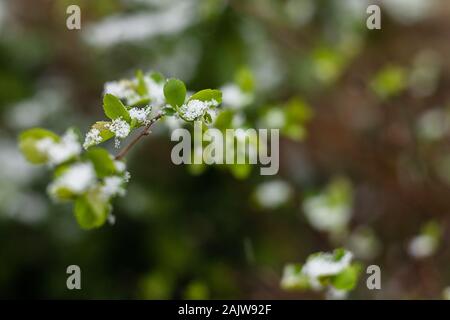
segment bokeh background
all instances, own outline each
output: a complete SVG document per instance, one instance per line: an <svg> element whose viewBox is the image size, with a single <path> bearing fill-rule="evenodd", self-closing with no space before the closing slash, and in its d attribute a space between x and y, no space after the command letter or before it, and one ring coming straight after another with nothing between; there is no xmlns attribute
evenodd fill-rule
<svg viewBox="0 0 450 320"><path fill-rule="evenodd" d="M349 299L424 299L450 297L450 199L450 1L444 0L159 0L0 0L0 298L131 298L142 299L249 298L278 299L325 298L322 293L286 291L279 286L286 263L303 261L310 253L345 246L365 265L378 264L382 272L382 290L369 291L365 285L365 273ZM101 105L104 82L132 76L136 69L153 70L184 80L190 89L219 88L232 83L243 69L255 79L251 102L238 111L256 125L276 120L272 127L290 125L281 141L279 175L262 177L256 169L244 175L214 167L199 170L171 164L169 131L161 124L131 152L128 162L132 177L127 196L115 201L116 224L85 232L77 226L70 206L52 203L44 193L50 174L25 162L17 148L17 133L37 125L62 133L71 124L86 132L92 122L103 118ZM369 31L366 27L366 8L370 2L382 5L382 30ZM66 290L66 268L73 263L82 269L82 290ZM72 3L81 6L82 30L66 29L66 7ZM295 103L301 114L292 125L288 107Z"/></svg>

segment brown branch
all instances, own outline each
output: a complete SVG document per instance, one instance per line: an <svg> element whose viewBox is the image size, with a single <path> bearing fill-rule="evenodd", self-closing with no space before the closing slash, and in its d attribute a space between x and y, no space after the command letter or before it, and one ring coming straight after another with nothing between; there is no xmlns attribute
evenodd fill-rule
<svg viewBox="0 0 450 320"><path fill-rule="evenodd" d="M115 160L120 160L124 157L126 156L129 151L139 140L145 136L149 135L151 126L165 115L162 113L160 113L149 121L149 122L141 132L126 146L115 156Z"/></svg>

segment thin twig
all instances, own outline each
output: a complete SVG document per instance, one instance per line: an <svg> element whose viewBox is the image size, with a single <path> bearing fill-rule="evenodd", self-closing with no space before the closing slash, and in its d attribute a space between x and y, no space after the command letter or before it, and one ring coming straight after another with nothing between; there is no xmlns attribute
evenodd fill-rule
<svg viewBox="0 0 450 320"><path fill-rule="evenodd" d="M132 141L119 152L115 157L116 160L120 160L127 155L127 154L132 147L143 137L149 135L151 126L157 121L165 115L161 113L160 113L149 121L149 122L145 127L140 133L140 134L135 137Z"/></svg>

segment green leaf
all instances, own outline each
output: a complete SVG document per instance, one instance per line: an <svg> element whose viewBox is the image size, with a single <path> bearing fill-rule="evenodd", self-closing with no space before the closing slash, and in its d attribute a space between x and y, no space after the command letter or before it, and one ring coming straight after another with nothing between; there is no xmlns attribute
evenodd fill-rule
<svg viewBox="0 0 450 320"><path fill-rule="evenodd" d="M97 129L100 131L100 135L102 139L102 143L103 142L113 137L114 137L114 133L110 131L107 127L110 123L111 122L103 121L98 121L91 127Z"/></svg>
<svg viewBox="0 0 450 320"><path fill-rule="evenodd" d="M342 272L335 276L331 278L331 283L336 289L341 290L349 291L354 289L357 283L362 266L358 263L354 263L342 271Z"/></svg>
<svg viewBox="0 0 450 320"><path fill-rule="evenodd" d="M122 119L128 122L128 124L131 120L130 116L126 108L123 104L118 98L111 94L105 94L103 101L103 103L104 111L107 117L113 120L122 117Z"/></svg>
<svg viewBox="0 0 450 320"><path fill-rule="evenodd" d="M59 188L55 190L53 195L51 196L57 199L62 202L63 201L74 200L76 196L71 190L65 187L59 187Z"/></svg>
<svg viewBox="0 0 450 320"><path fill-rule="evenodd" d="M143 97L143 98L137 101L130 105L129 104L129 108L134 107L140 107L148 105L150 102L150 98L146 97Z"/></svg>
<svg viewBox="0 0 450 320"><path fill-rule="evenodd" d="M144 96L148 94L148 92L146 84L144 79L144 75L142 71L140 70L139 69L136 73L137 82L136 91L139 95Z"/></svg>
<svg viewBox="0 0 450 320"><path fill-rule="evenodd" d="M163 111L164 115L169 116L173 116L176 112L177 111L173 108L169 106L165 106L164 108L163 106L162 113Z"/></svg>
<svg viewBox="0 0 450 320"><path fill-rule="evenodd" d="M281 133L285 136L293 140L298 141L304 139L307 133L305 126L306 122L307 122L312 118L313 114L312 109L304 101L299 98L295 97L288 101L282 110L284 111L285 124L281 129Z"/></svg>
<svg viewBox="0 0 450 320"><path fill-rule="evenodd" d="M60 140L60 137L54 133L48 130L40 128L34 128L22 132L19 136L19 147L21 151L25 157L28 161L34 164L42 164L48 161L47 155L39 150L37 147L37 142L43 139L47 138L51 139L56 142Z"/></svg>
<svg viewBox="0 0 450 320"><path fill-rule="evenodd" d="M64 173L70 168L70 164L64 163L66 164L62 164L56 167L53 172L53 176L55 179L59 177Z"/></svg>
<svg viewBox="0 0 450 320"><path fill-rule="evenodd" d="M341 74L345 66L346 62L346 57L340 52L331 48L325 47L321 47L314 50L312 54L312 62L315 74L315 78L319 81L324 84L330 84L336 81Z"/></svg>
<svg viewBox="0 0 450 320"><path fill-rule="evenodd" d="M95 170L98 177L101 178L112 175L116 172L116 170L113 159L107 150L99 147L89 149L84 156L92 162Z"/></svg>
<svg viewBox="0 0 450 320"><path fill-rule="evenodd" d="M333 251L333 257L335 261L340 261L345 255L347 251L343 248L338 248Z"/></svg>
<svg viewBox="0 0 450 320"><path fill-rule="evenodd" d="M84 195L80 197L76 200L74 210L75 216L79 225L84 229L90 229L102 226L105 222L109 213L110 209L110 205L102 196L99 189L93 189Z"/></svg>
<svg viewBox="0 0 450 320"><path fill-rule="evenodd" d="M165 79L163 75L161 73L157 72L152 72L150 76L154 81L158 83L162 83Z"/></svg>
<svg viewBox="0 0 450 320"><path fill-rule="evenodd" d="M59 186L56 188L47 189L47 191L51 197L57 200L62 202L70 200L76 200L76 199L78 195L75 193L70 189L64 186ZM69 170L72 165L73 164L67 163L66 163L59 165L54 168L53 175L54 180L58 179L60 177Z"/></svg>
<svg viewBox="0 0 450 320"><path fill-rule="evenodd" d="M215 100L219 105L222 101L222 93L220 90L206 89L197 92L189 98L190 102L191 100L210 101Z"/></svg>
<svg viewBox="0 0 450 320"><path fill-rule="evenodd" d="M180 106L184 103L186 95L186 89L185 84L181 81L177 79L172 78L167 81L164 87L164 93L166 100L166 102L173 106L175 108L179 107Z"/></svg>
<svg viewBox="0 0 450 320"><path fill-rule="evenodd" d="M114 133L109 130L108 125L112 122L103 121L99 121L97 122L91 126L91 131L92 129L96 129L99 131L99 135L101 139L98 143L95 141L86 141L83 145L84 148L87 149L91 148L92 146L97 145L103 142L108 140L113 137L114 137Z"/></svg>

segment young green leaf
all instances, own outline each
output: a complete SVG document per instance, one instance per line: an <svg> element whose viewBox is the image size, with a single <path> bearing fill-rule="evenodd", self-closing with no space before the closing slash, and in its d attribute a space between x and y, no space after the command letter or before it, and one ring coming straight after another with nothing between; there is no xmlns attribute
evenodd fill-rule
<svg viewBox="0 0 450 320"><path fill-rule="evenodd" d="M177 79L172 78L167 81L164 87L164 95L166 99L166 102L173 106L175 108L179 107L180 106L184 103L186 95L186 89L185 84L181 81Z"/></svg>
<svg viewBox="0 0 450 320"><path fill-rule="evenodd" d="M136 73L137 84L136 87L136 91L139 95L144 96L148 94L148 90L144 79L144 75L142 71L140 70L139 69Z"/></svg>
<svg viewBox="0 0 450 320"><path fill-rule="evenodd" d="M222 93L220 90L207 89L199 91L190 97L189 100L210 101L215 100L219 105L222 101Z"/></svg>
<svg viewBox="0 0 450 320"><path fill-rule="evenodd" d="M193 163L187 165L187 169L189 173L195 176L197 176L205 172L207 168L207 165L203 164L205 163L199 164L193 164Z"/></svg>
<svg viewBox="0 0 450 320"><path fill-rule="evenodd" d="M150 74L150 78L154 80L157 83L162 83L165 79L163 75L161 73L157 72L153 72Z"/></svg>
<svg viewBox="0 0 450 320"><path fill-rule="evenodd" d="M105 111L106 116L112 120L122 117L122 119L129 123L131 120L130 116L126 108L120 100L115 96L111 94L105 94L103 101L104 113Z"/></svg>
<svg viewBox="0 0 450 320"><path fill-rule="evenodd" d="M143 97L143 98L134 102L128 106L129 108L136 107L140 107L148 105L151 101L150 98L146 97Z"/></svg>
<svg viewBox="0 0 450 320"><path fill-rule="evenodd" d="M162 108L162 113L163 111L164 115L169 116L173 116L176 112L177 111L173 108L169 106L166 106Z"/></svg>
<svg viewBox="0 0 450 320"><path fill-rule="evenodd" d="M94 166L94 168L98 177L101 178L112 175L114 174L116 170L113 159L107 150L99 147L89 149L84 156L91 161Z"/></svg>
<svg viewBox="0 0 450 320"><path fill-rule="evenodd" d="M109 130L107 125L111 122L105 121L98 121L91 127L100 131L100 135L102 139L102 143L103 142L113 137L114 137L114 133Z"/></svg>
<svg viewBox="0 0 450 320"><path fill-rule="evenodd" d="M54 191L53 198L57 199L58 202L62 202L72 200L74 200L76 196L69 188L64 187L60 187Z"/></svg>
<svg viewBox="0 0 450 320"><path fill-rule="evenodd" d="M90 191L76 200L74 210L75 216L79 225L84 229L90 229L102 226L105 222L109 213L110 209L110 205L101 195L100 189L95 189Z"/></svg>
<svg viewBox="0 0 450 320"><path fill-rule="evenodd" d="M48 138L56 142L60 140L60 137L54 133L48 130L40 128L34 128L25 131L20 134L19 139L19 147L21 151L24 155L26 159L30 162L34 164L41 164L46 163L48 159L46 154L40 151L37 144L40 140Z"/></svg>
<svg viewBox="0 0 450 320"><path fill-rule="evenodd" d="M53 189L52 192L49 192L49 189L47 190L51 197L58 200L59 201L64 201L73 200L75 199L77 195L68 188L63 186L60 186L60 187ZM63 164L56 167L53 173L53 176L55 180L62 176L70 167L70 165L68 164Z"/></svg>
<svg viewBox="0 0 450 320"><path fill-rule="evenodd" d="M362 268L360 264L356 263L354 263L342 271L342 272L335 276L331 278L331 283L335 289L348 291L354 289L357 283L361 269Z"/></svg>
<svg viewBox="0 0 450 320"><path fill-rule="evenodd" d="M399 94L406 88L408 75L405 69L399 66L387 66L377 73L371 82L371 88L380 98L385 99L390 98Z"/></svg>
<svg viewBox="0 0 450 320"><path fill-rule="evenodd" d="M99 121L92 125L92 126L90 130L86 135L85 140L83 144L83 146L86 150L91 147L95 145L97 145L113 137L114 137L114 133L110 131L108 127L110 123L111 122L103 121Z"/></svg>
<svg viewBox="0 0 450 320"><path fill-rule="evenodd" d="M225 130L228 128L232 128L232 124L234 115L233 111L229 109L223 109L218 115L215 121L214 126L219 129L221 130Z"/></svg>
<svg viewBox="0 0 450 320"><path fill-rule="evenodd" d="M204 123L208 125L212 124L213 120L211 114L207 112L206 112L203 117Z"/></svg>

